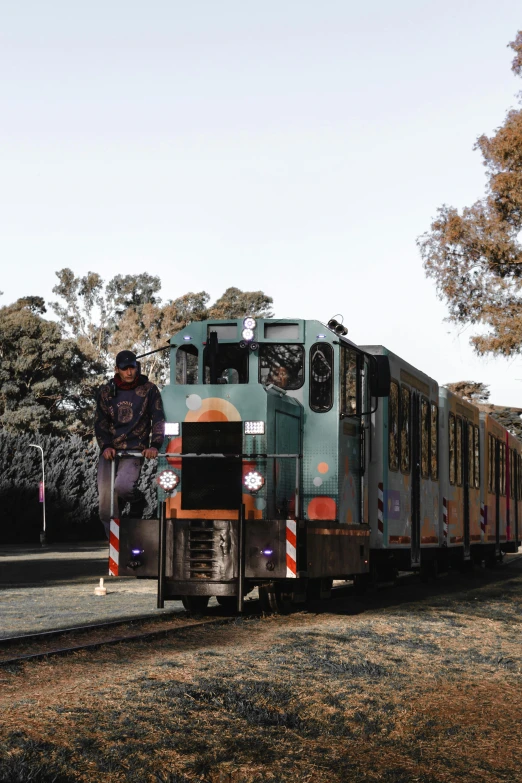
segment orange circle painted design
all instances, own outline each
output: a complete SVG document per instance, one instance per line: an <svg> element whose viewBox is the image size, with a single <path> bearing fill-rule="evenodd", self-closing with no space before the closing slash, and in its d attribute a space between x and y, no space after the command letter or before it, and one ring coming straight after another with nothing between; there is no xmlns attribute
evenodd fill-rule
<svg viewBox="0 0 522 783"><path fill-rule="evenodd" d="M307 512L309 520L335 520L337 516L337 509L335 499L325 496L318 496L310 501Z"/></svg>
<svg viewBox="0 0 522 783"><path fill-rule="evenodd" d="M319 473L323 474L327 473L329 469L329 465L325 462L322 462L318 464L317 468Z"/></svg>
<svg viewBox="0 0 522 783"><path fill-rule="evenodd" d="M177 437L170 440L167 446L166 453L181 453L182 449L182 441L181 437ZM167 457L167 461L169 465L176 468L181 469L181 458L177 457Z"/></svg>
<svg viewBox="0 0 522 783"><path fill-rule="evenodd" d="M190 422L194 422L199 421L203 422L216 421L242 421L241 417L236 407L228 401L221 398L206 398L202 400L200 407L195 410L189 410L185 417L185 421Z"/></svg>

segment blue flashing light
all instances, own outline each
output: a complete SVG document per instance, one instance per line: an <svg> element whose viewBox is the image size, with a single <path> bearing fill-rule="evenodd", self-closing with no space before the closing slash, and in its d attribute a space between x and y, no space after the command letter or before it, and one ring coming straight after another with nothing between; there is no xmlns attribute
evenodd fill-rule
<svg viewBox="0 0 522 783"><path fill-rule="evenodd" d="M131 552L133 556L136 556L142 554L144 550L135 548L137 549L131 549Z"/></svg>
<svg viewBox="0 0 522 783"><path fill-rule="evenodd" d="M188 341L192 339L192 337L187 335L186 335L182 338L187 341Z"/></svg>
<svg viewBox="0 0 522 783"><path fill-rule="evenodd" d="M269 556L273 554L273 550L271 549L265 549L261 550L261 553L266 556Z"/></svg>

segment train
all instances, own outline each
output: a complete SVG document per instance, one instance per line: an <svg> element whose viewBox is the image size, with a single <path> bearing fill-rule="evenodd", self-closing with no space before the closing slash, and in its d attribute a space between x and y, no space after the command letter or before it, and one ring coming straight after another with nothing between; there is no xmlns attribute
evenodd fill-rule
<svg viewBox="0 0 522 783"><path fill-rule="evenodd" d="M158 580L158 608L172 600L181 600L188 611L202 612L212 596L223 606L243 612L245 597L256 588L265 611L286 611L312 597L329 597L334 580L353 580L358 588L393 577L400 571L417 571L428 577L448 568L494 563L519 548L522 505L522 444L495 420L383 346L353 344L340 320L268 319L246 316L238 319L193 321L170 339L170 382L161 391L166 418L165 438L157 466L158 513L156 519L111 519L109 573Z"/></svg>

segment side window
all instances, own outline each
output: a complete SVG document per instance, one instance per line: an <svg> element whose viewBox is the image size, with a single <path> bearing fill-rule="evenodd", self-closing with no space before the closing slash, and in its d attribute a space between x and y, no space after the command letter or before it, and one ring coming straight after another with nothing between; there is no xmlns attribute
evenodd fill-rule
<svg viewBox="0 0 522 783"><path fill-rule="evenodd" d="M271 384L283 389L294 390L300 388L304 382L304 350L303 345L262 343L259 348L259 382L266 385Z"/></svg>
<svg viewBox="0 0 522 783"><path fill-rule="evenodd" d="M431 458L431 463L430 467L431 477L434 480L438 480L438 420L439 414L438 407L435 403L431 403L431 423L430 446L431 450L430 454Z"/></svg>
<svg viewBox="0 0 522 783"><path fill-rule="evenodd" d="M360 412L359 397L358 370L358 354L354 350L341 346L341 413L348 415L355 415Z"/></svg>
<svg viewBox="0 0 522 783"><path fill-rule="evenodd" d="M176 354L176 384L191 385L198 384L198 349L193 345L183 345L178 348Z"/></svg>
<svg viewBox="0 0 522 783"><path fill-rule="evenodd" d="M430 408L429 401L423 397L421 399L421 474L422 478L429 478L429 470L430 454L429 445L430 423Z"/></svg>
<svg viewBox="0 0 522 783"><path fill-rule="evenodd" d="M456 423L456 469L457 485L462 487L462 419L457 416Z"/></svg>
<svg viewBox="0 0 522 783"><path fill-rule="evenodd" d="M400 452L401 472L408 475L410 471L410 422L411 400L411 390L407 387L402 385L401 390L400 419Z"/></svg>
<svg viewBox="0 0 522 783"><path fill-rule="evenodd" d="M501 442L500 447L500 494L505 496L506 492L506 444Z"/></svg>
<svg viewBox="0 0 522 783"><path fill-rule="evenodd" d="M309 384L310 386L310 406L313 411L320 412L324 412L331 409L333 401L333 347L327 343L317 343L312 346L310 350Z"/></svg>
<svg viewBox="0 0 522 783"><path fill-rule="evenodd" d="M392 381L390 387L390 394L388 400L388 436L389 458L389 466L390 470L397 471L399 468L399 388L396 382Z"/></svg>
<svg viewBox="0 0 522 783"><path fill-rule="evenodd" d="M494 465L495 455L495 445L493 436L490 434L488 434L488 493L494 493L495 471Z"/></svg>
<svg viewBox="0 0 522 783"><path fill-rule="evenodd" d="M455 417L453 413L449 413L449 478L450 484L454 485L456 480L455 463L456 450L455 446L456 436L456 428Z"/></svg>
<svg viewBox="0 0 522 783"><path fill-rule="evenodd" d="M468 438L468 485L471 489L474 485L475 480L474 473L474 454L473 431L473 424L469 421L467 422Z"/></svg>
<svg viewBox="0 0 522 783"><path fill-rule="evenodd" d="M479 427L475 425L474 428L474 485L476 489L480 488L480 444Z"/></svg>

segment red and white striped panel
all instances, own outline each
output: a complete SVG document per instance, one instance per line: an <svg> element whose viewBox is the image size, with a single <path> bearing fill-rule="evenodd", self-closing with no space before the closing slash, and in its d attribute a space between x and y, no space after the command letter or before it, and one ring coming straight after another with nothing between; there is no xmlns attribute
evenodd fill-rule
<svg viewBox="0 0 522 783"><path fill-rule="evenodd" d="M377 524L379 533L382 534L384 529L383 524L384 501L383 496L383 483L378 483L378 509Z"/></svg>
<svg viewBox="0 0 522 783"><path fill-rule="evenodd" d="M296 563L296 520L286 520L286 566L287 564L286 575L287 578L296 578L297 574Z"/></svg>
<svg viewBox="0 0 522 783"><path fill-rule="evenodd" d="M119 519L111 519L110 524L109 555L109 576L119 576L119 548L120 526Z"/></svg>
<svg viewBox="0 0 522 783"><path fill-rule="evenodd" d="M485 507L484 503L481 503L480 510L480 525L482 534L485 534L486 528L486 520Z"/></svg>
<svg viewBox="0 0 522 783"><path fill-rule="evenodd" d="M443 540L442 545L447 547L448 541L448 516L447 499L443 496Z"/></svg>

